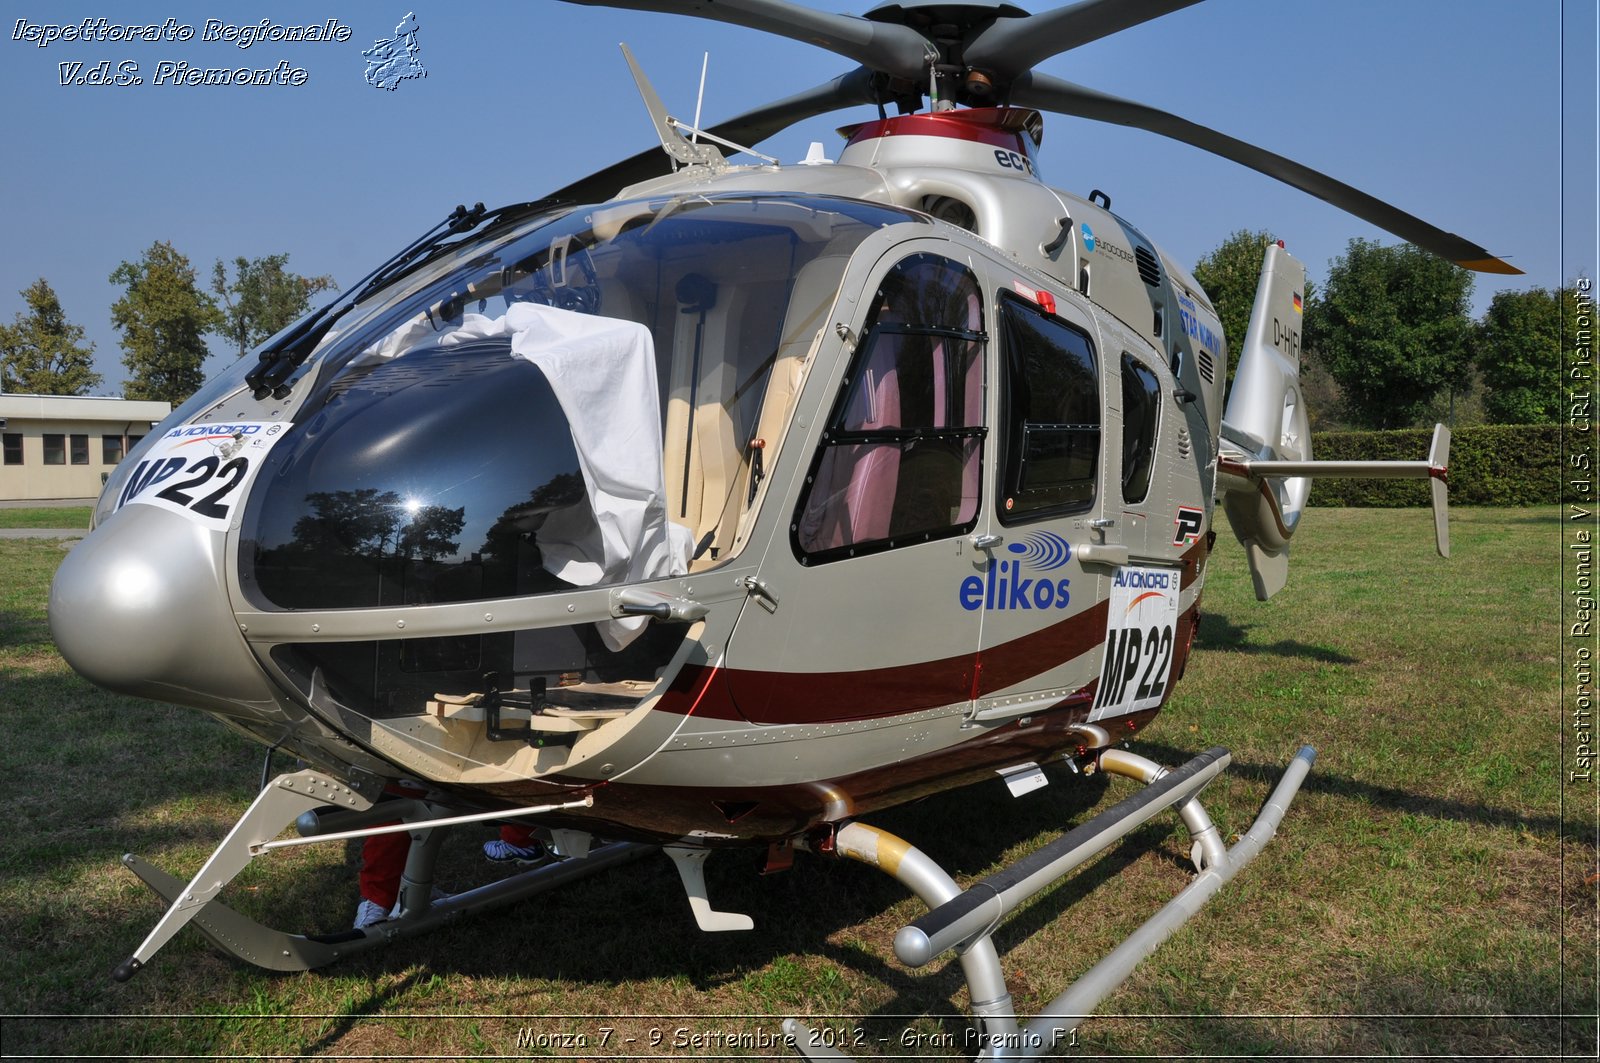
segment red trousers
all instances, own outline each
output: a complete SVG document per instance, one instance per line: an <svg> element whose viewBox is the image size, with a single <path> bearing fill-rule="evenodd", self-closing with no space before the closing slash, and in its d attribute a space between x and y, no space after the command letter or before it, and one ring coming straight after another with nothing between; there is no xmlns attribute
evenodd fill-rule
<svg viewBox="0 0 1600 1063"><path fill-rule="evenodd" d="M363 841L359 884L361 897L388 909L396 903L410 844L410 835L404 832L369 836Z"/></svg>

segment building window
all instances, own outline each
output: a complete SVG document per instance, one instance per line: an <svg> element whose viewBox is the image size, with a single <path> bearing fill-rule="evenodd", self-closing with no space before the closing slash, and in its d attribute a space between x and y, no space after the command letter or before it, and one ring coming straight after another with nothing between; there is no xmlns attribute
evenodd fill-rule
<svg viewBox="0 0 1600 1063"><path fill-rule="evenodd" d="M1000 521L1009 524L1024 516L1040 516L1085 508L1094 501L1100 442L1101 422L1097 369L1092 345L1084 332L1016 298L1004 298L999 314L1001 338L1005 346L1002 424L1005 431Z"/></svg>
<svg viewBox="0 0 1600 1063"><path fill-rule="evenodd" d="M70 439L70 459L72 465L89 465L90 459L89 438L87 434L71 434Z"/></svg>
<svg viewBox="0 0 1600 1063"><path fill-rule="evenodd" d="M23 465L23 435L19 433L3 433L3 465Z"/></svg>
<svg viewBox="0 0 1600 1063"><path fill-rule="evenodd" d="M129 435L127 438L127 451L130 452L137 447L144 437L141 435Z"/></svg>
<svg viewBox="0 0 1600 1063"><path fill-rule="evenodd" d="M975 525L979 507L984 416L985 341L979 287L973 273L961 264L932 254L917 254L904 259L883 279L844 388L834 407L825 441L814 461L794 529L794 546L806 561L826 561L964 533Z"/></svg>
<svg viewBox="0 0 1600 1063"><path fill-rule="evenodd" d="M102 464L113 465L119 463L124 455L122 435L101 435L102 447Z"/></svg>
<svg viewBox="0 0 1600 1063"><path fill-rule="evenodd" d="M62 434L53 434L47 433L42 436L43 446L43 462L47 465L66 465L66 436Z"/></svg>

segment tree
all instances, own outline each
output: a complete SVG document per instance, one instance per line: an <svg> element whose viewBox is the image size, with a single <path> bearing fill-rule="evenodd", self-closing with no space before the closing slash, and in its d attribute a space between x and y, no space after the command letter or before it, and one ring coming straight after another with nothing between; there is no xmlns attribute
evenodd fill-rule
<svg viewBox="0 0 1600 1063"><path fill-rule="evenodd" d="M1404 428L1418 423L1439 391L1465 384L1471 363L1473 327L1467 313L1473 279L1467 271L1410 244L1383 246L1371 241L1351 239L1345 255L1332 261L1322 296L1308 307L1307 330L1315 334L1318 354L1339 385L1351 418L1370 428Z"/></svg>
<svg viewBox="0 0 1600 1063"><path fill-rule="evenodd" d="M332 276L305 277L286 270L289 254L283 253L250 260L241 256L234 260L234 279L229 281L226 268L220 259L215 263L211 288L222 304L217 332L236 345L241 356L303 315L313 294L337 287Z"/></svg>
<svg viewBox="0 0 1600 1063"><path fill-rule="evenodd" d="M127 292L112 307L113 323L123 335L120 342L126 353L123 360L131 375L125 390L128 398L166 400L177 406L198 388L204 380L203 363L209 352L203 334L216 328L221 318L213 301L197 287L195 272L187 258L167 242L156 242L137 263L123 261L111 275L110 282L126 286Z"/></svg>
<svg viewBox="0 0 1600 1063"><path fill-rule="evenodd" d="M0 326L0 392L51 395L81 395L101 382L101 376L92 369L93 344L83 344L85 329L66 320L57 295L45 279L40 278L21 293L31 311L27 316L19 312L11 326Z"/></svg>
<svg viewBox="0 0 1600 1063"><path fill-rule="evenodd" d="M1491 422L1519 424L1552 423L1562 419L1560 376L1563 316L1571 337L1578 306L1572 289L1549 290L1537 288L1524 291L1497 292L1476 331L1475 361L1487 389L1483 402Z"/></svg>

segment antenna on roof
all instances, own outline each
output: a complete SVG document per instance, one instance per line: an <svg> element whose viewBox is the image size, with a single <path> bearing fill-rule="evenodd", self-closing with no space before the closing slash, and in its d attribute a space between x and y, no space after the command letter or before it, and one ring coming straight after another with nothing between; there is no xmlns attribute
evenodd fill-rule
<svg viewBox="0 0 1600 1063"><path fill-rule="evenodd" d="M691 138L691 143L697 143L701 118L701 112L709 58L709 52L704 52L702 66L693 124L693 134Z"/></svg>
<svg viewBox="0 0 1600 1063"><path fill-rule="evenodd" d="M715 171L726 169L728 164L720 152L710 144L697 143L699 136L739 152L752 155L772 165L777 165L778 160L680 121L668 114L660 98L638 64L626 44L620 44L644 103L650 115L664 149L675 162L690 165L704 165ZM680 130L687 130L697 138L694 142L686 138Z"/></svg>

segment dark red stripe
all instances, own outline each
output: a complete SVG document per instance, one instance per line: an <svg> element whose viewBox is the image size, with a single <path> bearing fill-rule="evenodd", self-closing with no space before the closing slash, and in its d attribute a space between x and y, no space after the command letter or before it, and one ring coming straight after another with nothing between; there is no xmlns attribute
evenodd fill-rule
<svg viewBox="0 0 1600 1063"><path fill-rule="evenodd" d="M868 140L889 136L917 135L957 139L1005 148L1031 157L1030 146L1020 132L1005 130L967 120L939 114L917 114L900 116L868 122L856 127L850 134L847 146Z"/></svg>
<svg viewBox="0 0 1600 1063"><path fill-rule="evenodd" d="M1094 649L1103 641L1108 605L1104 601L1048 627L984 651L976 683L973 675L978 653L918 663L863 670L807 673L685 666L657 706L658 710L709 719L771 724L809 724L882 718L946 706L976 690L979 697L1013 686Z"/></svg>
<svg viewBox="0 0 1600 1063"><path fill-rule="evenodd" d="M981 698L1015 686L1097 648L1104 640L1110 602L1103 600L1082 611L1039 630L973 654L873 669L824 672L787 672L685 665L657 706L658 710L705 719L771 724L811 724L884 718L946 706L963 697ZM1204 537L1182 556L1182 587L1188 587L1200 575L1209 547ZM1180 617L1180 631L1190 616L1192 610Z"/></svg>
<svg viewBox="0 0 1600 1063"><path fill-rule="evenodd" d="M1070 661L1100 645L1105 639L1109 602L1103 599L1095 605L1058 623L983 651L979 690L980 697L1015 686L1060 664Z"/></svg>

